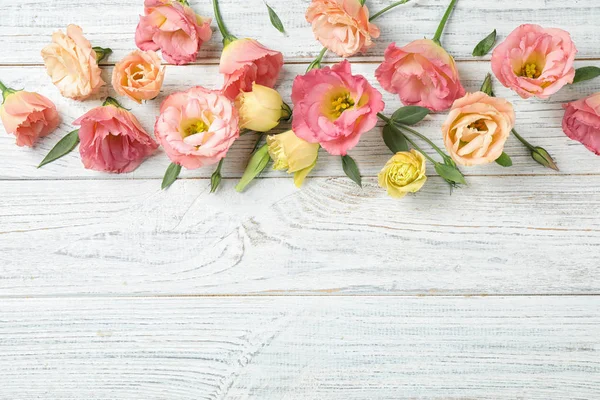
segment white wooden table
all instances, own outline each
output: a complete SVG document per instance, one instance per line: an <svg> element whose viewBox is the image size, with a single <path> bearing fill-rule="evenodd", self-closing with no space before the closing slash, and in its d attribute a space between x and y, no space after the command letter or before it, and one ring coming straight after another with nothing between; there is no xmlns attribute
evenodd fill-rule
<svg viewBox="0 0 600 400"><path fill-rule="evenodd" d="M32 149L15 147L14 138L0 131L0 399L311 399L403 399L407 398L498 399L600 399L600 159L561 133L562 103L600 91L600 79L565 88L548 101L524 100L497 84L496 93L513 101L517 111L517 129L532 142L545 147L556 158L562 173L540 168L513 137L505 148L515 165L507 170L496 165L465 169L470 186L451 193L435 172L421 193L396 202L377 186L375 176L390 155L376 128L352 152L366 182L362 191L345 177L338 158L324 156L303 191L295 189L290 178L270 171L243 196L234 191L255 140L245 136L235 143L224 165L224 182L218 194L209 194L210 168L187 172L169 191L161 192L159 183L169 162L162 150L130 175L109 175L83 170L77 151L39 171L34 167L62 136L72 129L71 122L114 92L106 88L93 101L77 102L62 98L42 68L40 51L55 30L77 22L94 45L115 50L103 69L108 82L114 63L134 48L134 33L143 1L0 0L0 79L13 87L39 91L56 102L64 120L58 131ZM598 0L513 0L460 0L443 38L446 48L456 56L465 88L476 91L489 67L489 56L476 60L469 56L475 44L496 27L502 40L518 24L529 22L569 30L579 50L577 66L600 65L600 43L597 30L600 8ZM269 0L287 28L287 37L274 31L261 0L220 0L229 29L284 52L287 64L278 89L289 101L292 80L321 49L303 16L309 0ZM377 21L383 34L368 54L353 59L355 68L378 87L373 75L387 44L432 36L448 0L414 0ZM163 92L157 100L141 106L120 98L150 132L162 98L196 84L218 89L223 79L216 73L221 46L218 31L193 66L168 66ZM433 115L419 128L440 145L439 128L445 115ZM213 15L209 0L190 2L201 15ZM400 105L395 96L384 94L388 114ZM392 0L367 0L372 10L380 10Z"/></svg>

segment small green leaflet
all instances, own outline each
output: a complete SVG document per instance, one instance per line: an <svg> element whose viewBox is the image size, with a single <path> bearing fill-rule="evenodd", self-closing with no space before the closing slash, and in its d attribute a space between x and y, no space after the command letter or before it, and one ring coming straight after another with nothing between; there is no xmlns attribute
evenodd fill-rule
<svg viewBox="0 0 600 400"><path fill-rule="evenodd" d="M436 163L435 168L436 172L444 179L451 182L458 184L466 184L466 180L462 174L459 170L455 168L441 163Z"/></svg>
<svg viewBox="0 0 600 400"><path fill-rule="evenodd" d="M222 179L221 173L220 173L224 159L221 159L216 169L212 175L211 178L211 189L210 193L214 193L216 191L220 184Z"/></svg>
<svg viewBox="0 0 600 400"><path fill-rule="evenodd" d="M358 185L362 188L362 183L360 173L357 165L353 159L349 155L341 156L343 169L347 176Z"/></svg>
<svg viewBox="0 0 600 400"><path fill-rule="evenodd" d="M271 23L276 29L282 33L285 33L285 29L280 19L276 13L269 5L265 3L268 9L269 16Z"/></svg>
<svg viewBox="0 0 600 400"><path fill-rule="evenodd" d="M253 154L243 175L239 182L235 188L237 192L242 192L268 165L270 158L268 151L268 145L265 144L260 148Z"/></svg>
<svg viewBox="0 0 600 400"><path fill-rule="evenodd" d="M161 188L164 190L170 187L177 179L181 171L181 165L175 163L171 163L167 169L166 171L163 179Z"/></svg>
<svg viewBox="0 0 600 400"><path fill-rule="evenodd" d="M472 56L483 56L489 53L489 52L493 47L496 41L497 32L495 30L492 32L477 44L473 51Z"/></svg>
<svg viewBox="0 0 600 400"><path fill-rule="evenodd" d="M493 90L491 74L489 73L488 73L481 87L480 91L487 94L488 96L495 97Z"/></svg>
<svg viewBox="0 0 600 400"><path fill-rule="evenodd" d="M417 106L406 106L401 108L394 112L391 118L392 122L407 125L415 125L426 117L430 112L430 110L426 108Z"/></svg>
<svg viewBox="0 0 600 400"><path fill-rule="evenodd" d="M385 143L391 152L395 154L399 152L408 151L409 149L408 144L404 135L400 130L396 129L389 124L386 124L383 129L383 139Z"/></svg>
<svg viewBox="0 0 600 400"><path fill-rule="evenodd" d="M364 5L366 2L366 0L359 0L359 1L362 7L363 5L364 7Z"/></svg>
<svg viewBox="0 0 600 400"><path fill-rule="evenodd" d="M576 69L573 84L584 81L592 79L597 77L600 76L600 68L593 66L586 66L588 67L583 67Z"/></svg>
<svg viewBox="0 0 600 400"><path fill-rule="evenodd" d="M79 142L79 135L78 137L79 130L74 130L61 139L51 150L39 165L37 168L41 168L41 167L54 161L64 156L72 151L76 147Z"/></svg>
<svg viewBox="0 0 600 400"><path fill-rule="evenodd" d="M511 159L509 155L503 152L501 156L497 159L494 161L498 164L503 167L511 167L513 164Z"/></svg>

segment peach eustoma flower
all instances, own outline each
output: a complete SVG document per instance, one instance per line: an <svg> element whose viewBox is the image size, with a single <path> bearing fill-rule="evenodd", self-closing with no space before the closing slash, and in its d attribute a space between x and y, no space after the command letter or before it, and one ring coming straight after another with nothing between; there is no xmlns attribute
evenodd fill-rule
<svg viewBox="0 0 600 400"><path fill-rule="evenodd" d="M0 82L0 88L2 91L4 100L0 108L0 117L7 133L15 134L16 138L16 144L19 146L25 146L32 147L38 138L46 136L56 129L60 123L60 119L55 106L49 99L37 93L22 91L16 91L6 87Z"/></svg>
<svg viewBox="0 0 600 400"><path fill-rule="evenodd" d="M315 37L324 47L342 57L349 57L366 50L373 45L372 39L378 38L380 34L378 27L369 22L369 10L365 5L361 5L360 0L313 0L306 11L306 20L311 23Z"/></svg>
<svg viewBox="0 0 600 400"><path fill-rule="evenodd" d="M568 32L560 29L552 28L546 29L538 25L526 24L518 27L494 50L491 60L493 73L503 85L515 91L523 98L528 98L533 96L544 99L555 93L565 85L572 83L575 75L574 61L577 50Z"/></svg>
<svg viewBox="0 0 600 400"><path fill-rule="evenodd" d="M444 111L451 107L453 102L465 94L454 59L438 44L432 40L426 39L420 39L412 42L403 47L398 47L393 43L386 49L383 63L378 67L375 74L378 81L385 90L391 93L398 94L403 104L425 107L433 111Z"/></svg>
<svg viewBox="0 0 600 400"><path fill-rule="evenodd" d="M387 190L388 195L394 198L403 198L409 193L414 193L420 190L427 180L426 171L426 160L423 154L415 149L409 151L396 153L386 164L378 175L378 182L381 187Z"/></svg>
<svg viewBox="0 0 600 400"><path fill-rule="evenodd" d="M167 0L145 0L145 15L140 17L140 21L136 30L135 39L137 47L144 50L162 51L162 56L167 62L179 65L187 64L196 60L197 54L203 43L209 40L213 34L210 27L211 19L199 16L188 6L179 1Z"/></svg>
<svg viewBox="0 0 600 400"><path fill-rule="evenodd" d="M232 100L236 98L241 91L248 92L252 90L252 84L254 83L271 88L275 85L283 65L283 56L280 52L268 49L255 40L246 38L247 39L235 39L226 45L222 53L219 70L224 75L225 79L222 91L225 96Z"/></svg>
<svg viewBox="0 0 600 400"><path fill-rule="evenodd" d="M502 155L504 146L514 125L515 116L512 104L503 99L489 96L483 92L467 93L463 98L455 101L442 128L444 142L447 149L454 161L461 165L468 166L479 165L494 162Z"/></svg>
<svg viewBox="0 0 600 400"><path fill-rule="evenodd" d="M121 107L117 101L108 97L103 106L92 109L72 124L79 125L80 153L85 168L103 172L126 173L135 170L145 158L152 154L158 147L157 143L148 135L133 114Z"/></svg>
<svg viewBox="0 0 600 400"><path fill-rule="evenodd" d="M217 91L210 90L200 87L194 87L185 92L176 93L168 97L161 106L160 114L155 125L155 135L166 151L171 161L188 169L195 169L207 165L215 164L225 157L232 144L239 136L238 113L230 100Z"/></svg>
<svg viewBox="0 0 600 400"><path fill-rule="evenodd" d="M61 31L55 32L52 36L53 43L43 48L41 52L48 74L51 78L53 83L59 90L64 97L83 101L99 91L100 87L105 84L101 77L101 71L98 65L96 52L92 47L90 43L83 35L82 29L76 25L68 25L66 35Z"/></svg>
<svg viewBox="0 0 600 400"><path fill-rule="evenodd" d="M282 119L288 119L291 113L290 109L283 101L279 93L273 89L253 83L251 92L242 92L236 97L235 104L239 114L240 129L246 129L257 132L267 132L278 126Z"/></svg>
<svg viewBox="0 0 600 400"><path fill-rule="evenodd" d="M155 98L159 93L163 83L165 71L165 67L161 65L160 59L156 53L150 50L146 52L138 50L135 50L115 65L112 76L112 85L115 91L122 96L126 96L140 103L144 100L149 100Z"/></svg>
<svg viewBox="0 0 600 400"><path fill-rule="evenodd" d="M298 137L310 143L318 143L332 155L344 155L358 143L362 134L373 128L377 122L377 114L385 108L381 93L374 89L362 75L352 75L350 63L345 60L331 67L311 70L306 74L295 78L292 90L292 100L294 104L293 115L293 130Z"/></svg>
<svg viewBox="0 0 600 400"><path fill-rule="evenodd" d="M563 105L566 111L562 123L563 131L568 137L581 143L589 150L593 152L597 155L600 155L600 93L596 93L586 98Z"/></svg>

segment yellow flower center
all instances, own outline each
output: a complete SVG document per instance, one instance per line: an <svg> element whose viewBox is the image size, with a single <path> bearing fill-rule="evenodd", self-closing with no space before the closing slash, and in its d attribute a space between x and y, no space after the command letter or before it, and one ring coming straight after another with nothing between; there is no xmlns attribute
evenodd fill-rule
<svg viewBox="0 0 600 400"><path fill-rule="evenodd" d="M351 97L350 93L346 91L341 92L343 93L337 93L332 95L329 102L325 104L324 114L328 116L331 120L335 120L339 118L343 112L349 109L355 105L354 101Z"/></svg>
<svg viewBox="0 0 600 400"><path fill-rule="evenodd" d="M196 120L192 122L182 131L184 131L183 136L184 138L190 136L200 133L206 132L208 130L208 126L201 120Z"/></svg>
<svg viewBox="0 0 600 400"><path fill-rule="evenodd" d="M483 120L478 120L472 123L467 126L470 129L474 129L480 132L483 132L488 130L487 126Z"/></svg>
<svg viewBox="0 0 600 400"><path fill-rule="evenodd" d="M394 183L400 186L404 186L414 181L418 175L418 171L415 165L406 163L404 163L399 165L395 164L392 168L390 175L391 178Z"/></svg>
<svg viewBox="0 0 600 400"><path fill-rule="evenodd" d="M541 75L542 71L535 63L526 63L522 68L521 72L521 76L525 76L529 78L533 78L537 79Z"/></svg>

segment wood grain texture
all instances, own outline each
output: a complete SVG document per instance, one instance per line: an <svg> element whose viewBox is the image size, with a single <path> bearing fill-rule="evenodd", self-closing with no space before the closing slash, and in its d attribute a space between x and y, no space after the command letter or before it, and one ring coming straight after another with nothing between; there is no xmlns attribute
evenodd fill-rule
<svg viewBox="0 0 600 400"><path fill-rule="evenodd" d="M423 298L404 297L320 298L288 298L54 299L4 300L0 312L0 397L4 399L138 399L142 400L253 399L341 400L437 398L442 399L593 399L600 398L600 350L598 340L600 297L557 297Z"/></svg>
<svg viewBox="0 0 600 400"><path fill-rule="evenodd" d="M221 295L374 294L600 294L600 222L597 211L600 204L600 176L550 177L471 177L469 187L451 192L440 178L431 178L420 194L399 201L389 198L373 178L366 179L363 191L346 178L312 179L303 190L296 190L291 180L269 179L259 180L245 196L233 191L234 181L226 180L217 194L209 194L209 180L185 180L161 193L159 180L107 181L0 181L0 296L203 294Z"/></svg>
<svg viewBox="0 0 600 400"><path fill-rule="evenodd" d="M0 179L106 179L161 178L170 162L162 149L131 174L114 175L84 170L77 151L58 161L38 170L36 166L59 140L74 128L71 123L90 109L101 104L101 100L108 95L117 97L112 89L105 88L94 100L78 102L63 98L51 83L42 67L2 67L0 73L9 77L11 86L34 89L54 100L63 118L63 123L55 133L41 140L34 149L16 147L14 136L5 134L4 128L0 128ZM562 131L563 103L600 91L600 78L592 81L566 87L548 101L525 100L496 82L495 89L498 95L505 97L513 103L517 112L517 130L533 143L544 147L555 157L563 173L580 174L600 174L600 159L579 144L567 138ZM182 67L168 66L163 92L157 100L140 105L122 97L118 99L136 115L144 127L151 133L162 100L168 95L195 85L201 85L211 88L219 88L222 82L216 66L197 66ZM495 164L480 167L464 168L464 173L470 175L505 175L554 174L551 170L543 168L533 161L525 147L512 136L505 150L513 158L514 166L510 168L503 168ZM362 136L360 144L349 153L357 160L363 176L376 176L391 155L381 138L381 126ZM256 139L256 135L248 135L239 139L228 154L224 167L224 176L241 177ZM489 63L472 63L462 62L459 66L464 85L470 91L478 90L485 75L490 69ZM388 116L401 105L397 97L382 90L373 75L377 64L354 64L354 71L365 76L383 93ZM338 157L333 157L322 151L318 166L313 172L313 176L344 176ZM418 129L443 147L440 128L447 114L443 113L430 116L418 125ZM290 102L292 82L295 76L305 71L305 65L286 65L278 87L286 101ZM214 169L214 165L193 171L183 171L182 177L210 177ZM104 79L109 82L112 68L104 68ZM286 175L272 170L264 175L272 177ZM600 66L600 62L579 62L578 65L595 65ZM431 168L430 174L436 174Z"/></svg>
<svg viewBox="0 0 600 400"><path fill-rule="evenodd" d="M0 47L4 50L0 64L41 64L40 50L50 42L51 33L71 23L79 24L94 46L111 47L115 52L108 61L113 63L135 48L134 36L139 17L143 10L142 1L123 1L116 7L114 1L102 0L87 5L75 0L22 0L17 2L1 0ZM600 54L594 29L595 18L600 12L600 3L591 0L566 2L562 0L512 0L509 6L503 2L472 0L460 0L447 27L443 41L448 50L459 59L471 59L474 46L492 30L497 28L500 41L521 23L532 23L569 30L579 51L578 58L599 58ZM261 0L220 0L222 12L229 29L240 37L254 37L270 47L282 51L287 61L308 61L316 56L321 48L304 16L309 0L270 0L269 4L277 11L288 33L283 36L270 25L266 8ZM445 0L413 0L377 20L382 35L376 40L376 45L358 60L381 60L385 49L390 42L404 43L425 37L432 37L449 1ZM219 58L222 47L221 38L213 21L214 38L203 46L197 63L215 62ZM196 12L205 16L213 16L210 0L189 1ZM390 4L393 0L369 0L368 5L372 14Z"/></svg>

